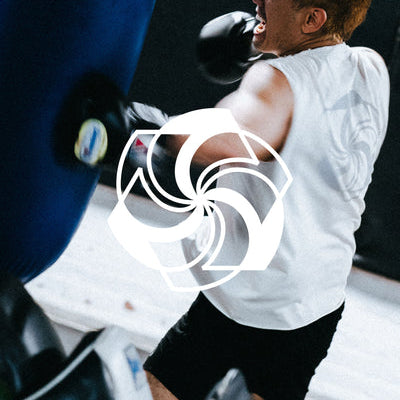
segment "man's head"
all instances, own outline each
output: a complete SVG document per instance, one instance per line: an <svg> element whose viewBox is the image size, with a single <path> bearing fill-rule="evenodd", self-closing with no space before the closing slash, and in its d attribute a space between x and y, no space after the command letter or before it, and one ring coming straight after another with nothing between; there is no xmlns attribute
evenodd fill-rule
<svg viewBox="0 0 400 400"><path fill-rule="evenodd" d="M321 34L335 36L344 41L348 40L351 36L353 32L364 20L368 9L372 0L292 0L299 10L307 7L324 9L327 15L327 19L321 30Z"/></svg>
<svg viewBox="0 0 400 400"><path fill-rule="evenodd" d="M335 44L349 39L353 31L364 19L372 0L252 0L257 6L257 14L261 22L256 29L253 42L258 49L265 52L270 52L280 55L295 53L310 48Z"/></svg>

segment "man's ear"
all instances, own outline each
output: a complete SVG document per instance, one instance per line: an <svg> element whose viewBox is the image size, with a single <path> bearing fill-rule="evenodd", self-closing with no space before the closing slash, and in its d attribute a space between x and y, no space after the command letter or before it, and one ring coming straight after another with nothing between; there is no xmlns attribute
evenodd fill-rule
<svg viewBox="0 0 400 400"><path fill-rule="evenodd" d="M306 18L303 24L302 29L303 33L307 34L314 33L320 30L321 28L325 23L327 19L327 14L325 10L321 8L310 8L306 15Z"/></svg>

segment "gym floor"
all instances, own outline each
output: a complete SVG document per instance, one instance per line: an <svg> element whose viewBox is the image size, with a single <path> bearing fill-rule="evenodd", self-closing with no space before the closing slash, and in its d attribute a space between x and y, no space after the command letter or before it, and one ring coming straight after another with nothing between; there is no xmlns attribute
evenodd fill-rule
<svg viewBox="0 0 400 400"><path fill-rule="evenodd" d="M170 290L158 271L146 268L134 260L121 246L114 237L107 224L107 219L117 200L114 189L99 185L92 199L81 225L69 246L55 265L27 285L27 289L54 322L67 352L71 351L85 332L109 325L118 325L130 331L134 342L144 357L151 351L166 331L187 309L197 293L178 293ZM319 367L311 383L306 400L400 400L400 283L354 268L348 282L346 307L327 358ZM168 216L159 212L147 199L131 195L127 201L144 220L171 223ZM184 260L178 243L162 248L167 259ZM188 273L180 278L188 282L193 278Z"/></svg>

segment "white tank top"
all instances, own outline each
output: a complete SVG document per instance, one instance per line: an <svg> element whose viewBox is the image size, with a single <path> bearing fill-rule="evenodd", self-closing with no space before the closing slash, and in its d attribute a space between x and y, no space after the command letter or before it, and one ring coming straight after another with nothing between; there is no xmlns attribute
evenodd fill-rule
<svg viewBox="0 0 400 400"><path fill-rule="evenodd" d="M238 323L259 328L284 330L295 329L308 324L337 309L344 300L345 287L355 249L354 231L358 228L364 207L364 196L371 179L373 168L385 135L388 117L389 79L386 67L381 57L373 51L365 48L351 48L344 44L308 50L295 55L265 61L285 74L294 93L295 105L291 128L284 147L280 154L293 176L293 181L283 199L285 220L281 243L270 265L263 271L242 271L231 280L217 287L204 291L205 295L217 309ZM260 214L265 214L271 206L271 195L256 179L228 173L218 181L218 186L228 186L240 192L249 199ZM219 254L219 263L232 264L244 254L246 244L240 218L228 207L225 212L229 245ZM183 244L185 254L191 258L199 252L207 234L206 229ZM262 165L266 175L279 185L287 179L275 160ZM200 285L220 279L222 273L193 268L192 273Z"/></svg>

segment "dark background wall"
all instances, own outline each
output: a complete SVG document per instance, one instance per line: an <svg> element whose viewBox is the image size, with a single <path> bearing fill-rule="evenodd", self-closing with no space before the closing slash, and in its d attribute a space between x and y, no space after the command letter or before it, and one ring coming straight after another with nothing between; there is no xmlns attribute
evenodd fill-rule
<svg viewBox="0 0 400 400"><path fill-rule="evenodd" d="M198 34L202 26L211 19L228 12L238 10L254 13L255 5L249 0L202 0L198 1L158 0L144 47L130 92L131 100L154 104L172 115L200 108L213 106L220 99L234 89L237 85L221 86L209 83L198 73L195 57L195 46ZM355 263L362 267L389 277L400 279L400 228L400 176L399 101L399 54L394 55L396 46L395 39L400 17L399 0L373 0L366 22L356 30L349 44L368 46L378 51L391 69L392 92L391 97L390 122L386 140L376 165L373 182L367 194L367 206L362 225L356 235L357 243L357 252Z"/></svg>

